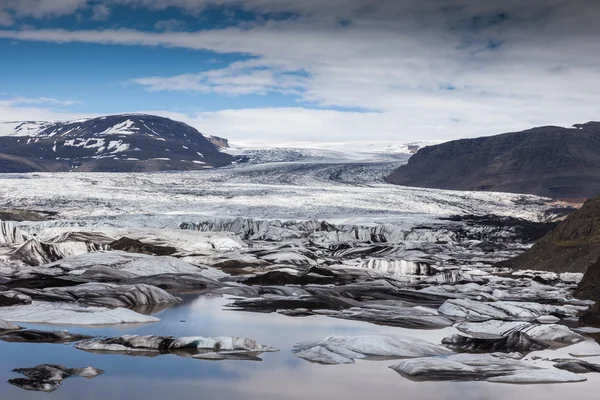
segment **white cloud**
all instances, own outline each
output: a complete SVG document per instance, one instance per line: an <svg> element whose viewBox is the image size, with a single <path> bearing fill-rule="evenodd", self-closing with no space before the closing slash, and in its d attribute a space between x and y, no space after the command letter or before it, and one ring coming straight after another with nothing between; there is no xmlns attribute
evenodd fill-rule
<svg viewBox="0 0 600 400"><path fill-rule="evenodd" d="M211 70L196 74L187 74L170 77L150 77L135 79L131 82L141 85L151 92L162 91L193 91L205 93L211 92L234 96L254 94L262 95L270 93L299 94L306 88L307 78L301 74L301 71L283 71L275 69L268 65L262 65L256 62L251 61L247 62L236 62L225 68Z"/></svg>
<svg viewBox="0 0 600 400"><path fill-rule="evenodd" d="M233 95L283 93L296 95L301 105L337 109L364 109L367 113L297 108L246 110L230 110L179 117L193 122L200 130L240 140L251 135L269 140L310 138L314 140L337 138L377 138L388 140L444 139L522 129L541 124L570 124L599 118L600 109L596 94L600 92L600 55L597 51L597 39L600 35L600 3L584 0L544 0L488 2L471 0L444 1L352 0L199 0L110 0L104 5L125 4L159 10L174 5L195 14L208 5L242 6L248 10L260 12L293 11L301 14L292 20L258 20L239 26L195 32L174 32L152 33L127 29L113 29L97 31L35 30L0 30L0 37L62 43L98 43L112 45L175 47L247 55L249 59L215 70L198 72L188 65L181 66L181 74L163 77L155 76L138 77L133 81L150 91L192 91ZM69 0L70 8L89 6L90 2ZM169 30L168 19L159 29Z"/></svg>
<svg viewBox="0 0 600 400"><path fill-rule="evenodd" d="M99 4L92 7L92 15L91 20L98 21L102 21L107 20L110 16L111 12L110 8L105 5Z"/></svg>
<svg viewBox="0 0 600 400"><path fill-rule="evenodd" d="M0 0L0 12L13 14L17 17L31 17L41 19L41 18L56 17L72 14L88 4L89 0Z"/></svg>
<svg viewBox="0 0 600 400"><path fill-rule="evenodd" d="M3 9L0 9L0 26L11 26L14 22L13 17L7 12L1 10Z"/></svg>
<svg viewBox="0 0 600 400"><path fill-rule="evenodd" d="M0 99L0 105L7 107L27 105L43 105L66 106L70 106L78 104L82 104L77 101L66 100L62 100L51 98L43 97L35 98L15 97L17 98L4 99Z"/></svg>
<svg viewBox="0 0 600 400"><path fill-rule="evenodd" d="M172 19L166 20L161 20L155 23L154 26L155 29L161 31L176 31L185 29L186 25L185 21L181 21L173 18Z"/></svg>

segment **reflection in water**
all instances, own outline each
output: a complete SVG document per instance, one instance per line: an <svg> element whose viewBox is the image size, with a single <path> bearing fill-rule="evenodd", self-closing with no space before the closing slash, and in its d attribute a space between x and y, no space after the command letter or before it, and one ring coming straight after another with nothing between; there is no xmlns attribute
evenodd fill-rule
<svg viewBox="0 0 600 400"><path fill-rule="evenodd" d="M159 303L157 304L137 305L130 308L135 312L146 315L154 315L167 310L175 305L177 303Z"/></svg>
<svg viewBox="0 0 600 400"><path fill-rule="evenodd" d="M260 343L282 349L277 353L264 353L264 362L228 361L215 362L167 355L153 358L116 355L101 356L77 350L71 345L11 343L0 343L0 382L1 400L39 400L39 394L21 390L5 382L18 376L10 370L18 366L43 364L90 365L107 371L101 378L90 381L79 379L72 380L58 390L43 397L49 400L103 400L107 399L150 400L165 398L223 400L321 400L342 399L346 400L383 399L502 400L513 399L542 400L574 400L595 398L600 384L599 374L587 374L588 382L562 385L511 385L480 382L430 382L422 383L406 380L389 368L390 361L359 361L351 365L327 366L310 363L292 356L291 349L295 343L322 339L330 335L363 335L388 333L414 336L436 343L455 331L451 328L433 331L422 331L378 326L366 323L334 319L318 316L295 318L274 314L259 314L221 310L227 301L221 298L199 297L187 297L185 302L155 315L163 320L159 323L140 326L79 327L52 327L52 330L66 329L95 336L117 336L125 334L185 336L240 336L255 339ZM581 345L598 346L594 341L589 341L568 348L531 353L550 358L568 357L568 350ZM30 325L27 328L48 329L48 326Z"/></svg>

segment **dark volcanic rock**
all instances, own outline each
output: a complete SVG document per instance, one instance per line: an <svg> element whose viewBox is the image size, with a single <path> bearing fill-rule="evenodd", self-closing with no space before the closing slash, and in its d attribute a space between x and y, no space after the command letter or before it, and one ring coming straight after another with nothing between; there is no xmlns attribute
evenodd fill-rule
<svg viewBox="0 0 600 400"><path fill-rule="evenodd" d="M531 269L556 272L584 272L600 258L600 196L589 200L578 210L571 214L555 228L552 232L541 239L529 250L515 258L498 264L495 266L519 269ZM581 285L586 285L586 278Z"/></svg>
<svg viewBox="0 0 600 400"><path fill-rule="evenodd" d="M138 253L151 255L166 256L171 255L177 252L176 248L168 246L161 246L144 243L138 240L124 237L110 244L110 248L113 250L117 250L129 252L134 253Z"/></svg>
<svg viewBox="0 0 600 400"><path fill-rule="evenodd" d="M469 353L485 353L502 352L506 353L517 352L524 354L534 351L544 350L550 346L532 339L524 332L513 332L506 336L501 338L474 338L461 335L454 335L447 337L442 340L442 344L454 350Z"/></svg>
<svg viewBox="0 0 600 400"><path fill-rule="evenodd" d="M574 293L574 296L581 299L594 300L592 301L600 302L600 258L596 262L589 267L583 277Z"/></svg>
<svg viewBox="0 0 600 400"><path fill-rule="evenodd" d="M138 172L180 170L196 170L227 165L233 161L233 157L219 151L217 147L194 128L186 124L157 116L138 114L127 114L67 122L45 123L31 123L13 124L15 135L0 137L0 172L7 173L44 171L57 172L76 170L82 172ZM30 136L20 136L23 131L32 132Z"/></svg>
<svg viewBox="0 0 600 400"><path fill-rule="evenodd" d="M600 303L596 303L582 314L579 319L579 324L583 326L591 326L600 327Z"/></svg>
<svg viewBox="0 0 600 400"><path fill-rule="evenodd" d="M600 122L590 122L570 128L548 126L494 136L459 140L422 148L406 164L395 171L386 179L391 183L400 185L459 190L479 190L534 194L554 198L587 198L600 194Z"/></svg>

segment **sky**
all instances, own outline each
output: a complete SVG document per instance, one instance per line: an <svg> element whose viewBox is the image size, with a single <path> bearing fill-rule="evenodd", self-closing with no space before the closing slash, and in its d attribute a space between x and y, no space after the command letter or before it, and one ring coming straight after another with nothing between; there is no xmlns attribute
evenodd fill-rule
<svg viewBox="0 0 600 400"><path fill-rule="evenodd" d="M600 118L600 2L596 0L85 0L0 0L0 121L29 120L62 120L130 112L152 113L187 122L204 133L224 137L238 143L269 144L313 142L430 141L489 135L545 125L569 126Z"/></svg>

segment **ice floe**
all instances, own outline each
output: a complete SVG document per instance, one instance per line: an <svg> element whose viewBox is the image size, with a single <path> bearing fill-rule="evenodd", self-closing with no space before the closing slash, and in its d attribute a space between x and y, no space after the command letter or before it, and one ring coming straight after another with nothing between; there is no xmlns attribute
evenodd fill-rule
<svg viewBox="0 0 600 400"><path fill-rule="evenodd" d="M4 307L0 307L0 319L12 322L33 323L42 323L62 325L102 325L132 323L148 323L160 321L158 318L140 314L131 310L123 308L112 309L101 307L84 307L76 304L62 303L54 303L33 301L31 305L21 305Z"/></svg>
<svg viewBox="0 0 600 400"><path fill-rule="evenodd" d="M417 381L481 381L530 384L580 382L585 381L586 378L567 371L539 367L527 362L510 358L505 358L484 354L473 355L469 354L457 354L444 357L415 358L403 360L390 367L406 378Z"/></svg>
<svg viewBox="0 0 600 400"><path fill-rule="evenodd" d="M463 333L476 338L498 338L507 336L515 332L522 332L528 335L533 339L547 344L554 347L566 346L578 343L586 339L583 336L562 325L549 324L539 325L526 322L493 320L482 322L466 322L457 324L456 329Z"/></svg>
<svg viewBox="0 0 600 400"><path fill-rule="evenodd" d="M221 354L223 360L229 355L238 354L250 354L254 355L266 352L276 352L278 349L260 344L251 339L236 337L199 337L201 336L175 338L168 336L151 336L125 335L120 337L104 339L92 339L79 342L74 346L81 350L100 353L118 353L142 355L151 355L182 351L193 351L197 353L212 353L211 359L219 359L214 353Z"/></svg>
<svg viewBox="0 0 600 400"><path fill-rule="evenodd" d="M485 302L475 301L467 299L452 299L446 301L438 310L440 314L450 317L461 318L478 321L482 321L491 319L510 320L534 320L540 316L549 315L564 317L574 316L578 313L576 309L563 306L558 306L528 302L499 301Z"/></svg>
<svg viewBox="0 0 600 400"><path fill-rule="evenodd" d="M27 378L20 378L10 379L8 383L26 390L47 392L51 392L57 389L65 379L75 376L84 377L90 379L95 377L104 373L104 371L93 367L77 368L67 368L61 365L48 364L44 364L31 368L23 368L15 369L12 371L23 375Z"/></svg>
<svg viewBox="0 0 600 400"><path fill-rule="evenodd" d="M399 358L433 356L448 355L453 353L446 348L414 337L395 335L373 335L369 336L331 336L319 341L301 343L294 346L293 352L295 356L312 362L324 364L349 364L354 363L356 359L362 359L371 357L390 358Z"/></svg>

